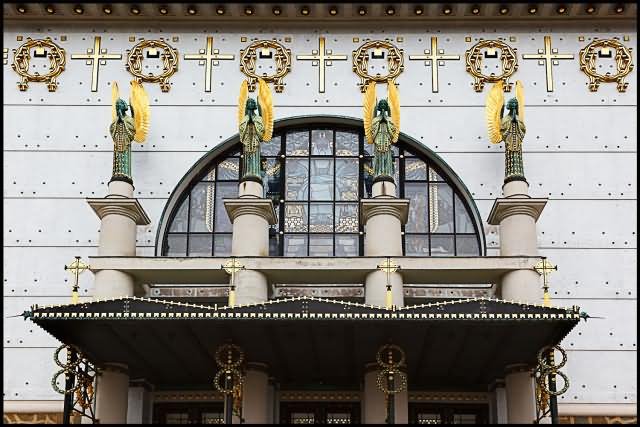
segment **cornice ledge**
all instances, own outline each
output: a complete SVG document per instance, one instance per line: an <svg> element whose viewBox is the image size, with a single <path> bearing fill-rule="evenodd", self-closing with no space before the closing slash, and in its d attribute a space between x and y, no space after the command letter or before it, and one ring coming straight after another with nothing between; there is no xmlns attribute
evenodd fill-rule
<svg viewBox="0 0 640 427"><path fill-rule="evenodd" d="M408 199L384 198L374 198L370 199L362 199L360 202L361 220L365 225L371 217L378 215L391 215L399 219L402 224L406 224L408 220L408 212L410 200Z"/></svg>
<svg viewBox="0 0 640 427"><path fill-rule="evenodd" d="M86 201L98 216L101 219L110 214L126 216L134 221L138 225L149 225L151 221L138 200L134 198L112 198L107 197L103 198L87 198Z"/></svg>
<svg viewBox="0 0 640 427"><path fill-rule="evenodd" d="M228 215L232 222L238 217L242 215L256 215L265 219L270 226L277 222L276 216L272 201L268 199L240 198L238 199L224 199L224 205Z"/></svg>
<svg viewBox="0 0 640 427"><path fill-rule="evenodd" d="M499 198L495 200L487 220L488 224L493 225L499 225L502 220L512 215L529 215L536 221L537 221L549 198Z"/></svg>

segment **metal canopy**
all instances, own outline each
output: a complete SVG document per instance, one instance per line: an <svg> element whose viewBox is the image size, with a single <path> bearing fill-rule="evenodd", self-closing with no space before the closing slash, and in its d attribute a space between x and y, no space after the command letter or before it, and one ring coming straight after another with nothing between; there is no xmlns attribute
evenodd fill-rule
<svg viewBox="0 0 640 427"><path fill-rule="evenodd" d="M417 305L394 310L374 306L308 297L291 298L231 308L181 303L130 297L79 304L35 307L24 315L63 343L74 345L98 366L107 362L127 363L131 379L144 378L159 388L193 387L208 388L216 372L214 357L216 349L224 343L233 342L245 351L247 361L267 363L270 374L284 387L319 385L359 388L367 362L373 362L378 347L391 341L406 351L409 388L485 390L494 379L503 377L506 366L517 364L535 365L537 351L546 345L558 344L581 318L578 307L556 308L483 298Z"/></svg>

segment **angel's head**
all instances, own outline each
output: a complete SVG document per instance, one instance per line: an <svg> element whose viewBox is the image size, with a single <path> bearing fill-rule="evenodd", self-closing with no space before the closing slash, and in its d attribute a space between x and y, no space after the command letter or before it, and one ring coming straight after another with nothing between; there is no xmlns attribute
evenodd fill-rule
<svg viewBox="0 0 640 427"><path fill-rule="evenodd" d="M119 118L123 118L126 114L128 107L127 103L122 99L118 98L115 105L116 111Z"/></svg>
<svg viewBox="0 0 640 427"><path fill-rule="evenodd" d="M256 101L252 98L248 98L246 102L246 108L245 106L246 113L250 115L254 113L252 112L257 109L257 105Z"/></svg>
<svg viewBox="0 0 640 427"><path fill-rule="evenodd" d="M379 101L377 105L377 111L378 111L382 114L386 112L387 115L390 115L390 108L387 100L385 99L383 99Z"/></svg>
<svg viewBox="0 0 640 427"><path fill-rule="evenodd" d="M513 115L517 114L518 106L518 102L516 98L514 97L515 98L511 98L507 103L506 107Z"/></svg>

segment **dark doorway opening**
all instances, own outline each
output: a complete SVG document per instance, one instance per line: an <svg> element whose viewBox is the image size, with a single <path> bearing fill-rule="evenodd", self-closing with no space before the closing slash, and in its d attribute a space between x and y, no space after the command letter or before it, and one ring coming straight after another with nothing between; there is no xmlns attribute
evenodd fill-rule
<svg viewBox="0 0 640 427"><path fill-rule="evenodd" d="M198 403L158 403L154 405L154 409L153 424L224 424L223 402L200 402Z"/></svg>
<svg viewBox="0 0 640 427"><path fill-rule="evenodd" d="M280 410L280 422L283 424L360 424L360 402L282 402Z"/></svg>
<svg viewBox="0 0 640 427"><path fill-rule="evenodd" d="M409 403L409 424L488 424L488 406L480 404L448 404L426 403Z"/></svg>

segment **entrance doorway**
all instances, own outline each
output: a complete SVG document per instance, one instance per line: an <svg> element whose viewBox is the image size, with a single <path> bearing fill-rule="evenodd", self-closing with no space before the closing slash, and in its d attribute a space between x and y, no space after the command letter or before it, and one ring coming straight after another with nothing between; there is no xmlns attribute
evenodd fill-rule
<svg viewBox="0 0 640 427"><path fill-rule="evenodd" d="M283 424L360 424L360 402L282 402L280 409L280 422Z"/></svg>
<svg viewBox="0 0 640 427"><path fill-rule="evenodd" d="M470 404L450 404L418 403L409 403L409 424L488 424L488 409L487 405Z"/></svg>
<svg viewBox="0 0 640 427"><path fill-rule="evenodd" d="M224 424L223 402L209 402L211 403L159 403L154 405L153 424Z"/></svg>

